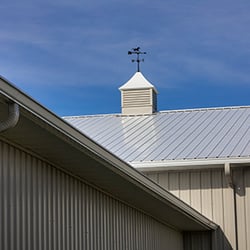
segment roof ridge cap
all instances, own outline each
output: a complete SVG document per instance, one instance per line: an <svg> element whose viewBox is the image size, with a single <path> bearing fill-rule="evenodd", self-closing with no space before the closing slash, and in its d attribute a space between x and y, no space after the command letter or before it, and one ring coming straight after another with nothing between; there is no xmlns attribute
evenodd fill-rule
<svg viewBox="0 0 250 250"><path fill-rule="evenodd" d="M216 107L193 108L187 109L181 109L167 110L163 110L156 112L152 114L141 114L125 115L120 113L102 114L81 115L66 116L62 116L63 119L76 118L82 118L101 117L105 117L109 116L118 117L126 117L145 116L150 116L160 114L168 113L187 112L205 111L214 110L222 110L241 109L250 108L250 104L249 106L245 105L247 106L234 106Z"/></svg>
<svg viewBox="0 0 250 250"><path fill-rule="evenodd" d="M170 110L166 110L158 111L158 113L167 113L184 112L202 111L213 110L228 110L235 109L250 108L250 106L227 106L223 107L210 107L198 108L182 109Z"/></svg>
<svg viewBox="0 0 250 250"><path fill-rule="evenodd" d="M121 114L117 113L114 113L110 114L96 114L80 115L64 116L60 117L64 119L71 118L84 118L93 117L97 117L112 116L122 116Z"/></svg>

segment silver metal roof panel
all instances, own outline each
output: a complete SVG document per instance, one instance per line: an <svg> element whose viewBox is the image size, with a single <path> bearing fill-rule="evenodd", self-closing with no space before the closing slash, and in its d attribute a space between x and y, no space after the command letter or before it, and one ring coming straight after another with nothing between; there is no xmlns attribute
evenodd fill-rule
<svg viewBox="0 0 250 250"><path fill-rule="evenodd" d="M212 159L223 158L250 157L250 105L243 107L232 107L201 109L168 111L164 111L149 115L138 115L134 116L114 115L80 116L76 117L64 117L64 119L112 152L124 160L130 162L138 162L163 161L193 159Z"/></svg>

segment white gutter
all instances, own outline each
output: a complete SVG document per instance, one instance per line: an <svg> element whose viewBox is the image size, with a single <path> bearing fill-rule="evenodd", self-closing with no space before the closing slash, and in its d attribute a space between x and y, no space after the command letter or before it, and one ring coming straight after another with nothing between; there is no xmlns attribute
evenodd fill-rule
<svg viewBox="0 0 250 250"><path fill-rule="evenodd" d="M19 108L18 104L17 104L13 102L8 102L8 116L5 120L0 122L0 132L3 132L9 129L14 127L17 123L19 119Z"/></svg>
<svg viewBox="0 0 250 250"><path fill-rule="evenodd" d="M204 169L204 167L211 168L224 168L225 164L230 164L231 167L235 167L245 165L249 165L250 167L250 157L241 158L243 157L239 158L233 158L211 159L197 159L181 160L161 161L139 162L130 162L130 165L139 170L147 172L177 170L195 170Z"/></svg>

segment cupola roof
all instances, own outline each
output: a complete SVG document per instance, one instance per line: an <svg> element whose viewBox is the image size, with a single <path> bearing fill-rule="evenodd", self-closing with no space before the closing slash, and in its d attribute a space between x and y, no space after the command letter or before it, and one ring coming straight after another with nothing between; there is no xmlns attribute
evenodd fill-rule
<svg viewBox="0 0 250 250"><path fill-rule="evenodd" d="M153 84L152 84L145 78L141 72L136 72L126 83L119 88L119 90L124 90L141 89L152 89L157 93L158 93L156 89Z"/></svg>

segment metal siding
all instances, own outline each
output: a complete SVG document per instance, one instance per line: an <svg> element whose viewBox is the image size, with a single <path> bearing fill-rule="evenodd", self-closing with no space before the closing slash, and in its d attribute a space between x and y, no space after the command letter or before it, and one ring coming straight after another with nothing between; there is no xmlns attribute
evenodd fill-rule
<svg viewBox="0 0 250 250"><path fill-rule="evenodd" d="M230 242L230 243L234 250L236 245L235 232L234 207L234 196L233 189L227 186L224 174L223 169L209 169L211 170L176 171L163 171L151 173L147 173L146 175L171 192L201 213L219 225L223 231L226 237ZM246 244L249 244L250 234L250 223L248 223L250 215L250 170L245 170L246 174L239 172L237 179L241 180L240 184L246 188L246 195L243 197L239 196L237 204L238 222L240 241L247 242ZM218 240L218 244L220 244L220 249L231 249L226 239L222 240ZM245 185L242 184L245 177ZM223 234L220 238L223 239ZM248 249L246 248L238 248L241 249Z"/></svg>
<svg viewBox="0 0 250 250"><path fill-rule="evenodd" d="M0 151L1 155L0 162L0 249L6 249L11 250L18 249L29 250L58 249L62 250L75 249L104 249L108 250L117 249L170 249L182 249L182 234L160 223L143 213L116 200L73 177L32 156L17 149L3 142L0 142Z"/></svg>
<svg viewBox="0 0 250 250"><path fill-rule="evenodd" d="M178 198L180 193L179 188L180 190L179 185L179 174L174 172L170 172L169 175L169 181L168 179L169 185L169 191L174 194L175 194Z"/></svg>
<svg viewBox="0 0 250 250"><path fill-rule="evenodd" d="M201 174L201 208L202 208L201 210L202 214L203 214L210 219L212 219L213 218L212 213L212 192L211 175L211 171L207 170L209 171L202 171Z"/></svg>
<svg viewBox="0 0 250 250"><path fill-rule="evenodd" d="M250 107L229 107L227 108L219 108L157 112L151 115L136 115L132 116L118 115L85 116L73 117L64 117L70 123L115 154L126 161L130 162L147 161L165 161L187 159L206 159L236 157L250 157Z"/></svg>
<svg viewBox="0 0 250 250"><path fill-rule="evenodd" d="M165 173L158 174L159 181L158 183L163 187L168 190L169 188L169 183L168 179L169 179L168 177L169 173L167 172L163 172Z"/></svg>
<svg viewBox="0 0 250 250"><path fill-rule="evenodd" d="M191 192L189 186L190 188L190 178L189 173L184 172L179 174L180 176L180 194L179 198L186 202L186 203L190 205L191 199L190 194L191 196Z"/></svg>
<svg viewBox="0 0 250 250"><path fill-rule="evenodd" d="M201 201L201 185L200 176L200 172L191 172L190 175L191 193L190 191L191 200L191 204L190 205L195 209L199 211L201 211L202 206Z"/></svg>
<svg viewBox="0 0 250 250"><path fill-rule="evenodd" d="M212 203L213 221L214 221L221 226L222 229L224 229L224 225L223 206L226 204L223 204L223 196L222 175L222 171L218 170L214 170L216 171L212 171L212 179L211 177L212 183Z"/></svg>
<svg viewBox="0 0 250 250"><path fill-rule="evenodd" d="M207 232L187 232L185 233L184 234L184 250L201 250L199 249L206 250L210 250L212 249L211 242L211 235Z"/></svg>
<svg viewBox="0 0 250 250"><path fill-rule="evenodd" d="M148 173L147 175L149 178L157 183L158 181L158 174L156 173Z"/></svg>
<svg viewBox="0 0 250 250"><path fill-rule="evenodd" d="M250 249L250 216L250 171L245 169L244 175L245 191L245 206L246 216L245 221L247 222L246 225L246 248L249 249Z"/></svg>
<svg viewBox="0 0 250 250"><path fill-rule="evenodd" d="M223 195L223 209L224 225L223 230L227 238L230 239L231 245L235 248L236 244L235 233L236 235L235 228L235 223L234 216L235 212L234 201L234 192L233 188L228 187L224 173L222 177L223 178L222 181L223 191L222 189Z"/></svg>
<svg viewBox="0 0 250 250"><path fill-rule="evenodd" d="M239 249L246 250L250 248L250 222L249 224L250 218L250 171L249 167L244 169L234 170L234 179L236 183L236 187L237 189L236 193L237 206L237 210L238 234Z"/></svg>

